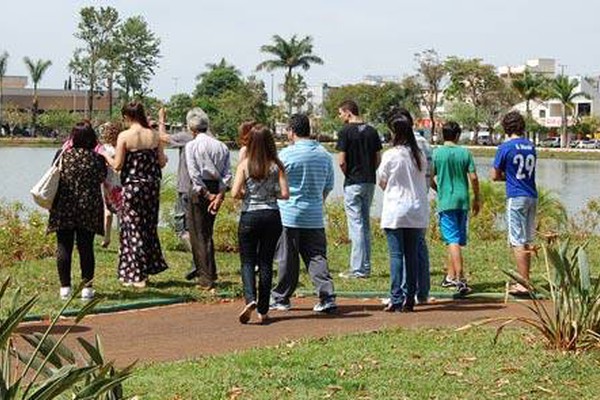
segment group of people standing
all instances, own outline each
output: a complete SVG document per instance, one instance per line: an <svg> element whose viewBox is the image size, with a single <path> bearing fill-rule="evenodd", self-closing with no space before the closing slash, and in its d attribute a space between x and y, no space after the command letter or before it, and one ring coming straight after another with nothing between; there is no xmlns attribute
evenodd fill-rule
<svg viewBox="0 0 600 400"><path fill-rule="evenodd" d="M149 276L167 269L157 233L161 168L168 162L163 149L167 146L179 149L175 225L179 236L192 253L192 267L186 278L197 279L200 287L212 290L218 278L213 239L215 218L229 189L233 198L242 200L238 236L245 305L239 315L240 323L248 323L255 309L260 323L267 321L269 309L288 310L299 279L300 259L304 262L319 298L314 312L329 312L337 308L333 280L329 271L324 220L324 203L334 184L333 160L327 150L311 137L310 121L305 114L291 115L287 128L289 145L278 153L273 134L266 126L250 121L240 126L240 154L234 179L228 147L210 132L209 118L203 110L195 108L186 113L187 131L168 135L164 108L159 112L158 131L151 129L141 103L130 103L123 108L122 113L128 128L117 135L113 150L98 145L94 130L87 121L77 124L61 152L62 164L59 189L50 213L49 231L57 232L57 263L61 285L60 296L66 299L71 293L70 264L75 238L80 255L84 288L81 298L92 299L94 268L93 236L105 233L103 213L111 191L105 187L104 202L101 189L109 171L120 171L121 188L118 205L107 211L107 216L116 210L120 219L119 279L126 286L145 287ZM401 107L390 111L386 121L392 137L389 149L382 153L383 147L378 131L361 119L358 105L349 99L339 105L339 116L345 125L338 135L338 163L344 175L344 203L352 245L348 271L339 275L346 279L368 279L371 273L370 209L376 185L383 190L381 227L386 233L390 262L390 297L384 311L413 311L415 304L428 302L430 288L429 259L426 236L430 215L430 189L436 191L440 231L448 250L447 270L441 286L453 286L462 295L470 291L465 278L461 249L467 242L467 225L469 209L476 215L481 207L477 174L471 153L457 144L461 131L457 123L447 122L442 129L444 144L432 151L426 139L414 133L412 115ZM507 181L509 240L515 251L518 271L525 279L529 278L530 249L533 239L537 193L535 187L536 152L533 144L523 137L525 126L521 115L512 111L501 121L509 140L499 147L494 163L492 179ZM273 258L278 260L278 280L273 288ZM528 289L516 283L510 290L515 294L524 294ZM469 185L475 194L471 202Z"/></svg>

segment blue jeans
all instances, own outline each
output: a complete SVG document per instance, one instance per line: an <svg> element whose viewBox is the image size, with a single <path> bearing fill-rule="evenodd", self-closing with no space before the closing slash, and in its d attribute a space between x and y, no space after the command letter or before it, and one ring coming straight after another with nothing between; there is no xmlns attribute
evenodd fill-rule
<svg viewBox="0 0 600 400"><path fill-rule="evenodd" d="M375 185L370 183L364 183L349 185L344 187L344 203L347 219L349 236L352 242L352 246L350 258L350 273L368 276L371 272L371 251L370 228L370 209L373 197Z"/></svg>
<svg viewBox="0 0 600 400"><path fill-rule="evenodd" d="M430 269L429 254L426 239L426 229L420 229L418 241L417 257L418 261L418 267L416 277L416 296L418 301L423 302L428 300L430 289ZM403 279L402 287L405 294L407 290L406 279Z"/></svg>
<svg viewBox="0 0 600 400"><path fill-rule="evenodd" d="M419 269L417 248L422 229L412 228L400 228L398 229L385 229L388 245L390 260L390 276L391 280L390 297L391 303L395 305L401 305L406 301L413 304L416 291L416 285L417 273Z"/></svg>

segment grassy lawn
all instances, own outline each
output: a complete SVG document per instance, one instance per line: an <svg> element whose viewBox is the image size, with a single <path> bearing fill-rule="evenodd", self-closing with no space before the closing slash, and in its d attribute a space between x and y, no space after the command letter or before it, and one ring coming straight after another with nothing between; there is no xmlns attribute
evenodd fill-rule
<svg viewBox="0 0 600 400"><path fill-rule="evenodd" d="M600 390L600 353L592 352L580 355L551 352L534 343L526 330L512 329L502 335L497 346L492 344L493 330L488 328L463 332L448 330L395 330L324 339L285 343L273 348L258 349L196 360L141 366L126 384L126 394L136 394L146 399L361 399L596 399Z"/></svg>
<svg viewBox="0 0 600 400"><path fill-rule="evenodd" d="M185 281L183 277L190 267L191 254L178 251L166 251L165 256L170 267L166 272L152 278L150 286L145 289L124 288L118 283L116 271L117 261L117 246L114 242L108 250L96 245L96 279L95 286L98 293L104 300L102 305L123 304L151 298L158 299L171 299L183 297L193 300L206 301L214 301L216 298L198 290L193 283ZM510 253L503 238L492 241L472 241L464 253L470 283L475 292L503 292L507 280L501 270L510 268L513 264ZM23 296L38 294L41 299L34 309L34 313L47 313L58 309L61 303L58 297L58 280L54 258L47 258L40 261L21 262L13 266L0 268L0 281L9 276L13 279L12 288L21 286ZM369 280L344 280L336 276L347 268L348 258L350 248L348 244L329 246L330 269L333 276L336 290L359 292L368 291L387 292L389 287L389 268L386 242L379 233L373 240L373 274ZM219 293L241 297L241 280L239 272L239 255L234 252L219 252L217 258L220 278ZM438 287L443 275L443 263L445 256L445 246L437 240L430 240L431 275L432 291L437 292L446 291L449 295L452 291ZM600 258L600 240L594 238L588 247L591 263L596 273L599 269L597 262ZM536 258L533 268L534 279L540 279L544 269L541 258ZM301 276L300 290L311 291L312 286L305 272ZM72 275L75 283L79 280L78 259L75 252ZM163 243L167 243L172 234L165 230ZM98 245L101 238L97 238Z"/></svg>

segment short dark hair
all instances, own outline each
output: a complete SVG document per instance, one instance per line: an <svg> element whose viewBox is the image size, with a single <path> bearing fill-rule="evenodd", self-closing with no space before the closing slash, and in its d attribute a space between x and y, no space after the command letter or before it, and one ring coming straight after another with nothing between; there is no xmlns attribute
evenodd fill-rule
<svg viewBox="0 0 600 400"><path fill-rule="evenodd" d="M73 147L75 148L94 149L98 144L97 136L94 130L89 121L81 121L74 126L71 132L71 136Z"/></svg>
<svg viewBox="0 0 600 400"><path fill-rule="evenodd" d="M343 101L339 106L339 108L345 111L349 111L351 113L355 116L359 116L360 114L359 108L357 103L353 100L348 99L348 100Z"/></svg>
<svg viewBox="0 0 600 400"><path fill-rule="evenodd" d="M298 113L291 116L289 122L288 127L296 136L301 137L310 137L310 123L309 119L306 114Z"/></svg>
<svg viewBox="0 0 600 400"><path fill-rule="evenodd" d="M443 125L442 130L442 135L444 140L447 141L455 141L459 138L462 131L460 126L457 122L453 121L448 121Z"/></svg>
<svg viewBox="0 0 600 400"><path fill-rule="evenodd" d="M511 111L505 115L502 119L501 124L503 128L505 133L509 135L515 134L521 136L525 133L525 121L522 115L517 111Z"/></svg>

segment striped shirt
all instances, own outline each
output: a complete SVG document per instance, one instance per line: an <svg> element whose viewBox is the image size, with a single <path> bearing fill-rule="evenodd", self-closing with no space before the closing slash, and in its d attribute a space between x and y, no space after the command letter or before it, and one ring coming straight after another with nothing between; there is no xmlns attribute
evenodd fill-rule
<svg viewBox="0 0 600 400"><path fill-rule="evenodd" d="M333 162L330 154L315 140L302 139L284 149L280 153L280 158L286 169L290 194L289 200L279 201L279 203L283 226L294 228L317 229L324 228L324 220L323 209L324 197L333 189L334 179Z"/></svg>

